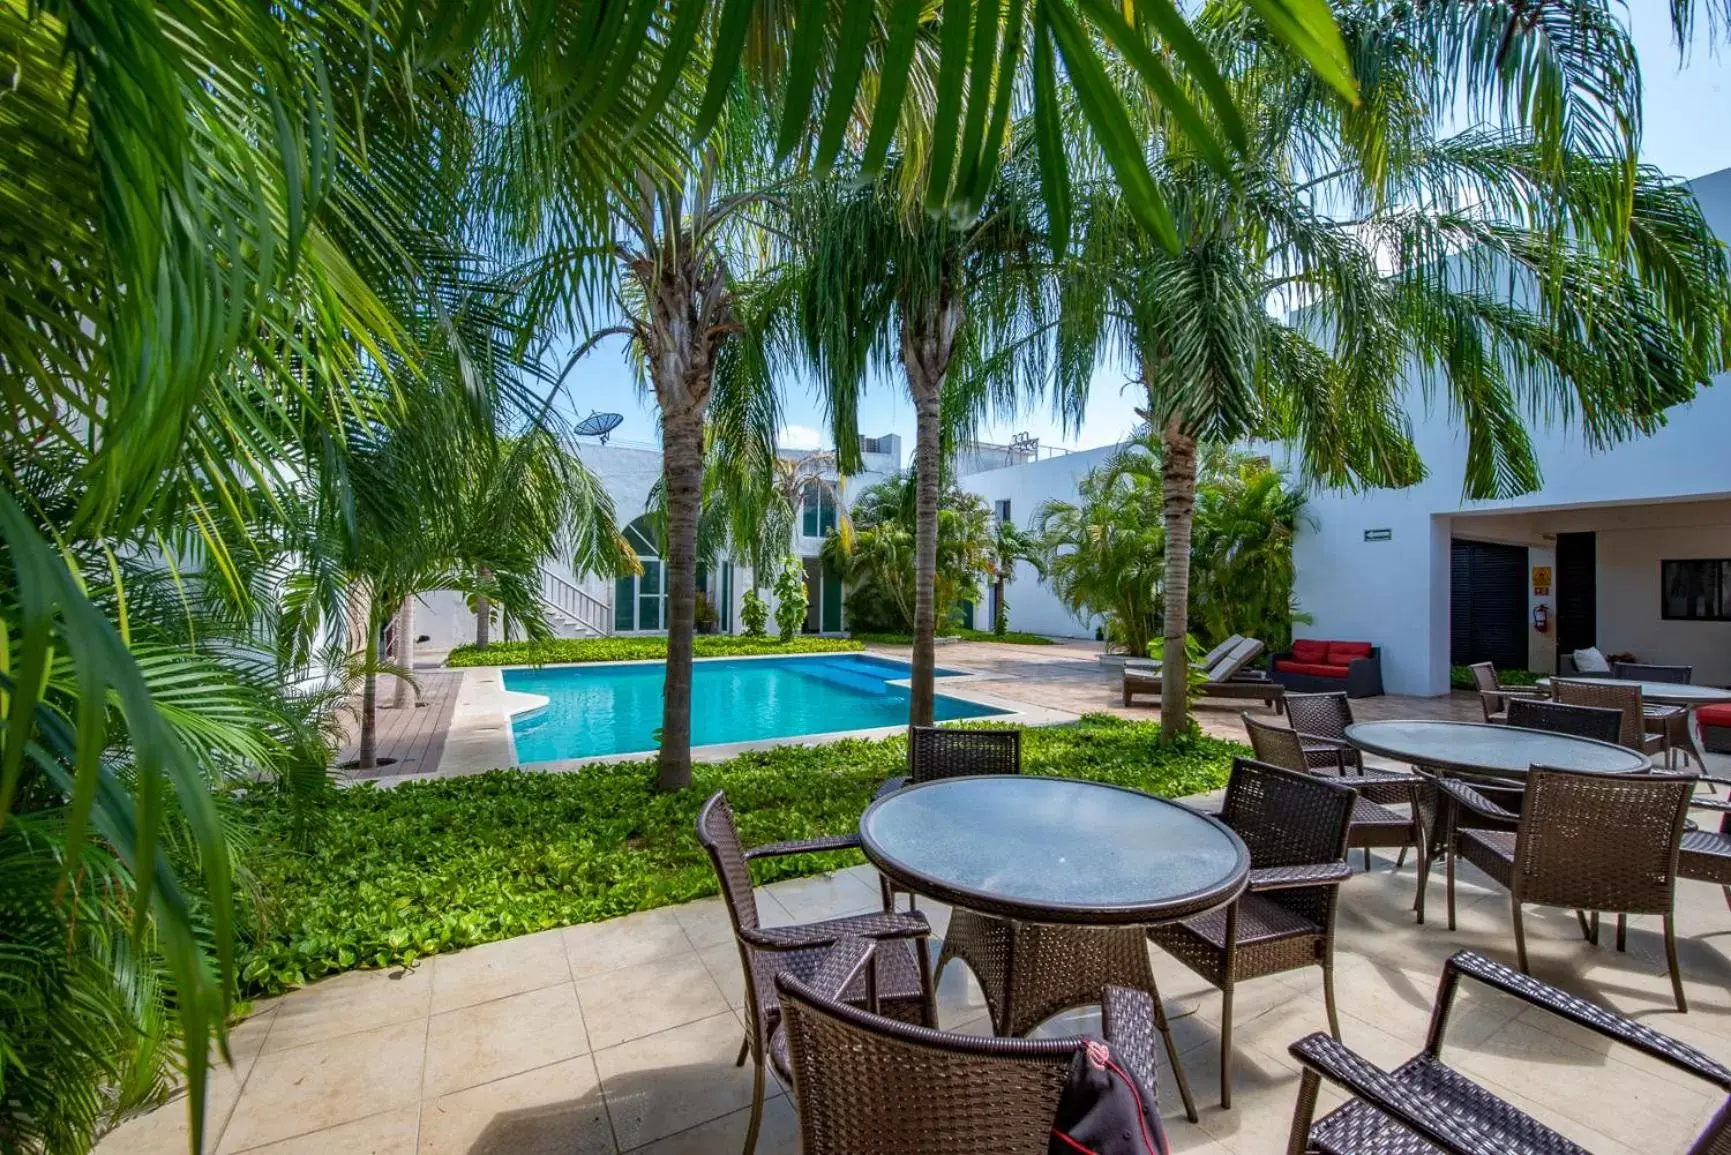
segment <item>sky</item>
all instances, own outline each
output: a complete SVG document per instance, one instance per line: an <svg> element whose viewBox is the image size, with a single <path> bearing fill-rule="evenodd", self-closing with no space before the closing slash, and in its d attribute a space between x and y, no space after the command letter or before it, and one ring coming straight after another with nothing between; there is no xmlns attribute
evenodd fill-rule
<svg viewBox="0 0 1731 1155"><path fill-rule="evenodd" d="M1704 34L1682 59L1671 41L1668 6L1658 0L1632 0L1628 18L1643 71L1643 119L1642 160L1675 177L1694 178L1731 166L1731 46L1710 47ZM641 391L627 362L624 338L611 338L595 347L572 372L563 409L578 419L592 411L615 412L624 416L614 440L653 446L659 440L653 398ZM982 440L1006 442L1016 433L1027 432L1051 447L1086 448L1117 442L1135 425L1136 392L1125 390L1125 370L1109 364L1096 371L1082 428L1066 431L1045 406L1036 404L1013 416L994 420L979 431ZM859 432L868 437L898 432L912 447L914 412L899 379L870 381L859 415ZM811 391L790 385L782 400L784 417L781 445L793 449L818 449L830 444L822 405ZM566 353L555 349L551 362L561 364Z"/></svg>

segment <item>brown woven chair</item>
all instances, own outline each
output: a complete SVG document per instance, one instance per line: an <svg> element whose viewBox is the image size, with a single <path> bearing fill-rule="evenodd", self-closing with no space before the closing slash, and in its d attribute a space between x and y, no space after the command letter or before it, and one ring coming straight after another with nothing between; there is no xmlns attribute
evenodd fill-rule
<svg viewBox="0 0 1731 1155"><path fill-rule="evenodd" d="M1597 944L1599 911L1618 913L1617 949L1625 949L1627 914L1661 914L1668 965L1678 1011L1687 1011L1675 946L1674 906L1679 850L1694 784L1689 776L1648 774L1609 775L1533 766L1529 773L1524 804L1518 816L1495 805L1463 780L1443 779L1437 784L1457 808L1518 824L1515 830L1451 829L1445 834L1449 929L1455 929L1455 861L1458 853L1510 891L1518 967L1529 971L1523 919L1524 903L1575 908L1584 937Z"/></svg>
<svg viewBox="0 0 1731 1155"><path fill-rule="evenodd" d="M1476 689L1479 694L1484 718L1487 723L1499 724L1506 721L1507 704L1516 698L1542 695L1542 691L1535 687L1503 686L1494 665L1488 661L1469 665Z"/></svg>
<svg viewBox="0 0 1731 1155"><path fill-rule="evenodd" d="M1333 986L1333 939L1339 883L1352 873L1345 859L1356 791L1338 780L1237 758L1228 783L1222 820L1243 838L1253 863L1246 892L1226 907L1146 932L1153 942L1223 992L1220 1073L1221 1107L1231 1107L1232 1010L1235 987L1243 981L1313 965L1322 967L1330 1032L1338 1038L1339 1028Z"/></svg>
<svg viewBox="0 0 1731 1155"><path fill-rule="evenodd" d="M785 1017L786 1060L798 1109L802 1153L811 1155L1046 1155L1055 1115L1074 1056L1088 1044L1083 1038L1029 1040L973 1037L907 1025L840 1002L831 993L857 982L874 957L873 945L854 941L838 945L820 972L808 980L785 973L776 980ZM1150 1096L1157 1093L1153 1003L1146 992L1109 987L1093 996L1103 1007L1103 1033L1116 1062L1134 1072Z"/></svg>
<svg viewBox="0 0 1731 1155"><path fill-rule="evenodd" d="M1721 885L1728 908L1731 908L1731 803L1718 798L1694 798L1691 804L1696 807L1721 812L1719 831L1686 830L1681 839L1678 869L1681 878Z"/></svg>
<svg viewBox="0 0 1731 1155"><path fill-rule="evenodd" d="M1705 769L1694 750L1689 729L1691 723L1687 709L1673 706L1645 705L1645 728L1648 734L1663 734L1668 767L1674 767L1676 752L1682 752L1686 764L1692 758ZM1623 680L1682 684L1692 684L1694 667L1690 665L1665 665L1625 662L1612 663L1613 677Z"/></svg>
<svg viewBox="0 0 1731 1155"><path fill-rule="evenodd" d="M1420 808L1421 793L1428 785L1419 774L1364 768L1361 760L1355 773L1337 779L1356 788L1359 794L1353 814L1349 847L1362 849L1366 871L1371 869L1371 848L1400 848L1396 869L1404 865L1407 847L1415 847L1420 880L1414 906L1421 924L1424 917L1424 894L1428 877L1429 857L1425 850L1424 823ZM1317 748L1319 737L1263 723L1244 712L1240 715L1258 760L1285 769L1315 773L1311 750ZM1407 815L1389 808L1389 803L1409 806ZM1344 699L1344 695L1299 695L1291 697L1338 697Z"/></svg>
<svg viewBox="0 0 1731 1155"><path fill-rule="evenodd" d="M1587 1155L1585 1150L1444 1063L1441 1054L1446 1028L1461 978L1469 978L1731 1092L1731 1070L1697 1050L1648 1027L1466 950L1446 962L1423 1053L1386 1072L1322 1033L1312 1034L1289 1047L1303 1068L1287 1155L1416 1155L1438 1151L1450 1155ZM1693 1155L1722 1155L1731 1150L1731 1102L1725 1102L1690 1149ZM1353 1099L1313 1123L1320 1083L1325 1078L1350 1094Z"/></svg>
<svg viewBox="0 0 1731 1155"><path fill-rule="evenodd" d="M926 942L931 931L923 914L888 912L847 917L806 924L770 927L760 925L749 869L749 862L763 858L859 847L857 835L770 844L746 850L741 846L730 805L720 791L706 802L698 817L697 834L712 862L733 927L743 969L748 1029L736 1063L752 1058L755 1068L752 1110L744 1151L749 1155L754 1150L764 1098L765 1068L781 1020L774 982L777 972L816 975L831 947L844 938L884 940L875 956L875 990L868 992L863 979L854 982L840 997L863 1002L869 995L885 1014L935 1027L936 1010Z"/></svg>
<svg viewBox="0 0 1731 1155"><path fill-rule="evenodd" d="M1650 733L1646 731L1647 714L1639 685L1622 686L1596 682L1584 682L1556 678L1552 683L1553 699L1562 704L1615 709L1623 713L1618 743L1645 754L1659 753L1667 747L1665 732Z"/></svg>
<svg viewBox="0 0 1731 1155"><path fill-rule="evenodd" d="M909 775L890 778L880 785L873 798L880 798L909 784L965 776L1021 773L1021 729L965 729L929 726L909 726ZM885 910L895 909L895 894L901 891L880 873L880 889ZM914 902L910 894L910 910Z"/></svg>
<svg viewBox="0 0 1731 1155"><path fill-rule="evenodd" d="M1515 698L1508 703L1507 724L1518 728L1533 729L1620 744L1622 731L1623 716L1620 710L1532 698Z"/></svg>

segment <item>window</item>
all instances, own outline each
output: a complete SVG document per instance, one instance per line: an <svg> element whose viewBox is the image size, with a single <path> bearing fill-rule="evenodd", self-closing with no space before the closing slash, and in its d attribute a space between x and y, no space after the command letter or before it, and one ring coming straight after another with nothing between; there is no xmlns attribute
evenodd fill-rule
<svg viewBox="0 0 1731 1155"><path fill-rule="evenodd" d="M995 502L996 518L1000 524L1010 523L1011 519L1011 499L1003 499Z"/></svg>
<svg viewBox="0 0 1731 1155"><path fill-rule="evenodd" d="M1661 617L1667 620L1731 621L1731 559L1684 559L1661 561Z"/></svg>
<svg viewBox="0 0 1731 1155"><path fill-rule="evenodd" d="M804 490L801 531L803 536L814 538L823 536L835 528L837 520L837 511L834 495L828 487L813 481Z"/></svg>
<svg viewBox="0 0 1731 1155"><path fill-rule="evenodd" d="M642 572L639 576L628 575L616 579L614 595L614 628L617 633L665 630L665 573L655 543L659 533L650 516L646 515L630 523L624 531L624 537L636 553Z"/></svg>
<svg viewBox="0 0 1731 1155"><path fill-rule="evenodd" d="M862 435L860 438L860 450L862 454L878 454L884 452L880 445L880 438L868 437Z"/></svg>

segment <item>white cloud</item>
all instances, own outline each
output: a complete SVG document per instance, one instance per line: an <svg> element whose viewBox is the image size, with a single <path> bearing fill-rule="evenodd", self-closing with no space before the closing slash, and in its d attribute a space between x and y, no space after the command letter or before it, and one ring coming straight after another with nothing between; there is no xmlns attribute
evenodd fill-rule
<svg viewBox="0 0 1731 1155"><path fill-rule="evenodd" d="M816 429L807 425L791 424L782 429L778 438L778 444L780 448L796 450L816 450L822 446L822 434Z"/></svg>

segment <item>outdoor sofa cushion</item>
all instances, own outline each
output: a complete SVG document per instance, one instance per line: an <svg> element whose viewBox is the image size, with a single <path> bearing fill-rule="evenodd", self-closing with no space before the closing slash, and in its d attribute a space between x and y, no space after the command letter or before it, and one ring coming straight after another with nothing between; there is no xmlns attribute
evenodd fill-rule
<svg viewBox="0 0 1731 1155"><path fill-rule="evenodd" d="M1731 728L1731 703L1702 706L1696 710L1696 719L1701 726L1723 727Z"/></svg>
<svg viewBox="0 0 1731 1155"><path fill-rule="evenodd" d="M1583 649L1578 649L1573 652L1572 656L1577 672L1583 675L1607 674L1611 672L1609 664L1602 652L1596 646Z"/></svg>
<svg viewBox="0 0 1731 1155"><path fill-rule="evenodd" d="M1276 671L1320 677L1345 679L1349 673L1347 665L1336 665L1318 662L1305 662L1286 659L1280 659L1273 664Z"/></svg>
<svg viewBox="0 0 1731 1155"><path fill-rule="evenodd" d="M1345 666L1355 659L1367 658L1371 656L1373 646L1367 642L1354 642L1328 641L1327 646L1326 658L1320 659L1330 665Z"/></svg>
<svg viewBox="0 0 1731 1155"><path fill-rule="evenodd" d="M1291 648L1291 661L1305 663L1318 663L1326 661L1326 653L1329 642L1310 639L1294 639Z"/></svg>

